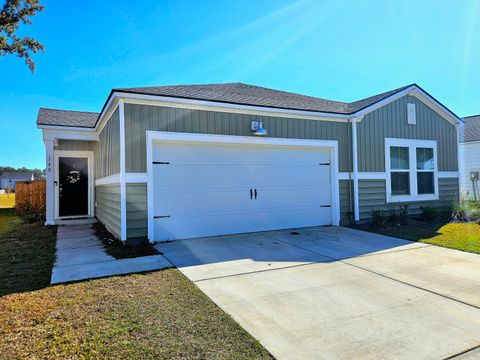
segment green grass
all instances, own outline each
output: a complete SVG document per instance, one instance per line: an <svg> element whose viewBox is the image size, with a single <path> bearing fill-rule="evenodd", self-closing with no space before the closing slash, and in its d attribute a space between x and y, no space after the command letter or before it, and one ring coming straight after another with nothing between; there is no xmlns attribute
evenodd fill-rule
<svg viewBox="0 0 480 360"><path fill-rule="evenodd" d="M0 194L0 209L7 208L13 208L15 205L15 194Z"/></svg>
<svg viewBox="0 0 480 360"><path fill-rule="evenodd" d="M408 224L400 226L389 226L379 229L373 229L367 226L360 226L362 230L370 231L394 237L431 244L454 249L480 254L480 225L476 223L450 223L440 220L427 222L411 219Z"/></svg>
<svg viewBox="0 0 480 360"><path fill-rule="evenodd" d="M52 231L37 224L29 225L23 224L13 215L0 217L0 260L2 277L9 285L0 297L0 352L3 358L28 358L47 359L70 358L126 359L131 358L188 359L267 359L272 358L266 350L176 269L171 269L149 273L115 277L47 287L49 276L44 270L51 267ZM24 291L28 288L38 290Z"/></svg>
<svg viewBox="0 0 480 360"><path fill-rule="evenodd" d="M8 209L3 209L0 214L0 296L8 293L26 291L42 288L49 285L50 281L51 270L55 259L55 228L47 228L38 223L32 224L25 224Z"/></svg>

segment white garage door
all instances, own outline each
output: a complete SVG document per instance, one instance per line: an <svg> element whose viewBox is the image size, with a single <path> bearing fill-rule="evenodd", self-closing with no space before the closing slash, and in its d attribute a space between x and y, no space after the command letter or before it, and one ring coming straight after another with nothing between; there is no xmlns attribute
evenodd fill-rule
<svg viewBox="0 0 480 360"><path fill-rule="evenodd" d="M327 148L257 145L179 142L169 142L162 141L153 143L152 151L153 165L153 184L154 240L158 241L289 228L332 224L331 205L330 162L330 152Z"/></svg>

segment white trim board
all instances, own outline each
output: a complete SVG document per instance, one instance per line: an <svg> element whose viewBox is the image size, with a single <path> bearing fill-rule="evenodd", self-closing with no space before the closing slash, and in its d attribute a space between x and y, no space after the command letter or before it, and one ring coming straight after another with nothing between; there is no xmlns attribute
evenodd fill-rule
<svg viewBox="0 0 480 360"><path fill-rule="evenodd" d="M88 164L88 214L85 214L89 217L93 217L95 211L94 206L95 202L94 183L94 155L93 151L75 151L55 150L54 153L54 180L58 186L54 186L55 210L55 219L60 219L73 218L71 217L60 217L59 214L59 157L83 157L87 158ZM76 218L80 216L72 216Z"/></svg>
<svg viewBox="0 0 480 360"><path fill-rule="evenodd" d="M106 185L119 184L120 182L120 174L118 173L106 177L100 178L95 180L95 185L98 186Z"/></svg>
<svg viewBox="0 0 480 360"><path fill-rule="evenodd" d="M148 181L148 174L146 173L126 173L125 176L125 181L127 184L132 183L147 183ZM95 180L95 185L97 186L117 184L120 184L120 173L117 173L112 175Z"/></svg>
<svg viewBox="0 0 480 360"><path fill-rule="evenodd" d="M314 147L330 149L331 167L331 187L331 207L332 225L338 225L340 221L340 206L339 193L338 170L338 141L328 140L313 140L295 139L273 138L259 138L240 136L220 135L181 133L177 133L157 131L147 131L146 147L148 180L147 185L148 225L148 238L152 243L154 240L154 229L153 180L153 143L162 141L169 142L216 143L250 145L270 145L281 146L304 147Z"/></svg>

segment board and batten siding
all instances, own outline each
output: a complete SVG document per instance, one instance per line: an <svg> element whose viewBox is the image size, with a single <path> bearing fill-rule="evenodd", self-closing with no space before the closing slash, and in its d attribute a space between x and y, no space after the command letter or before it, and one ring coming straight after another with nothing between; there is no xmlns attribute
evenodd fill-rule
<svg viewBox="0 0 480 360"><path fill-rule="evenodd" d="M54 150L69 151L95 151L97 145L97 141L92 141L70 140L63 140L59 139L61 140L57 140L58 142L57 146L55 146Z"/></svg>
<svg viewBox="0 0 480 360"><path fill-rule="evenodd" d="M119 111L118 107L113 113L102 130L99 135L99 140L95 149L95 178L97 179L120 173L120 132Z"/></svg>
<svg viewBox="0 0 480 360"><path fill-rule="evenodd" d="M127 238L147 237L148 233L147 214L147 185L143 183L126 184L126 193L127 229Z"/></svg>
<svg viewBox="0 0 480 360"><path fill-rule="evenodd" d="M96 216L106 227L111 233L119 239L121 238L121 204L120 187L119 183L114 185L104 185L95 187Z"/></svg>
<svg viewBox="0 0 480 360"><path fill-rule="evenodd" d="M363 172L385 172L385 138L399 138L437 140L438 166L438 171L458 171L457 156L457 136L455 126L441 116L415 97L406 95L368 114L364 118L357 126L358 160L358 171ZM416 105L416 125L409 125L407 121L407 103L412 103Z"/></svg>
<svg viewBox="0 0 480 360"><path fill-rule="evenodd" d="M134 173L146 173L146 131L163 131L247 136L251 136L251 120L261 120L270 137L327 140L338 140L339 146L339 169L343 172L351 170L350 124L346 123L289 118L260 116L252 115L166 107L147 105L125 104L126 171Z"/></svg>
<svg viewBox="0 0 480 360"><path fill-rule="evenodd" d="M446 209L451 208L454 204L458 202L459 196L459 183L457 178L441 178L438 180L439 186L439 200L431 201L412 202L404 203L386 203L386 180L359 180L359 194L360 220L371 219L373 210L383 210L389 212L395 210L398 216L399 204L408 204L408 215L420 214L420 206L425 206L434 207L440 209Z"/></svg>

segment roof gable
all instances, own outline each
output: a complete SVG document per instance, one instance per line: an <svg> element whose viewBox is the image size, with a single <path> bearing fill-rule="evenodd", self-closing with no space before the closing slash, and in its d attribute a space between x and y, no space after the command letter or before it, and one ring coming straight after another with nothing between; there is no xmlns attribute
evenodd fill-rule
<svg viewBox="0 0 480 360"><path fill-rule="evenodd" d="M480 115L474 115L476 116L472 116L466 117L464 118L465 124L463 128L463 131L460 132L460 142L465 143L467 142L480 141Z"/></svg>

